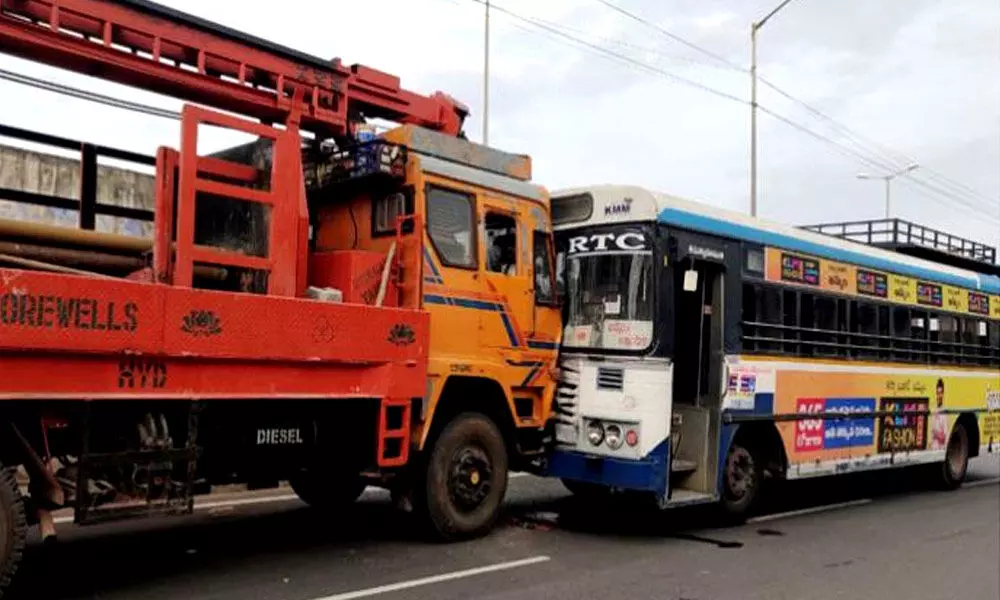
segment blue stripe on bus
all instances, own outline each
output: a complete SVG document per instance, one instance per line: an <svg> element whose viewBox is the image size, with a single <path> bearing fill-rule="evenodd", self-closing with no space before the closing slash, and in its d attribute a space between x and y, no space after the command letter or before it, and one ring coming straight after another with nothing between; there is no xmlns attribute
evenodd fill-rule
<svg viewBox="0 0 1000 600"><path fill-rule="evenodd" d="M643 458L639 460L600 456L574 451L556 450L550 455L546 475L595 484L632 490L656 492L661 494L666 492L669 457L669 443L665 439Z"/></svg>
<svg viewBox="0 0 1000 600"><path fill-rule="evenodd" d="M925 268L913 266L891 260L827 246L786 235L671 208L665 208L658 214L658 221L731 238L808 253L824 258L853 263L863 266L897 273L930 281L934 281L969 288L973 288L992 293L1000 293L1000 277L983 274L978 274L971 277L961 277Z"/></svg>
<svg viewBox="0 0 1000 600"><path fill-rule="evenodd" d="M774 393L756 393L754 400L754 408L753 410L754 414L773 414L774 402Z"/></svg>

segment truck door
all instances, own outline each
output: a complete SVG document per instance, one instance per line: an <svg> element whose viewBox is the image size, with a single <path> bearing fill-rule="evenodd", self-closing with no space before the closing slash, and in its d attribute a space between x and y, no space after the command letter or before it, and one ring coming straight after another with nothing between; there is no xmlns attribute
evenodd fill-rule
<svg viewBox="0 0 1000 600"><path fill-rule="evenodd" d="M486 345L504 347L517 347L526 346L526 338L532 326L533 316L532 294L533 290L530 273L530 234L519 216L519 210L514 201L487 195L482 200L482 245L484 290L489 310L482 311L480 331Z"/></svg>
<svg viewBox="0 0 1000 600"><path fill-rule="evenodd" d="M531 274L533 286L534 316L532 327L532 336L537 339L532 345L537 348L548 349L556 347L556 339L561 331L560 313L556 293L556 284L554 275L555 263L552 235L543 230L535 228L531 231L532 257ZM552 339L548 340L549 335Z"/></svg>

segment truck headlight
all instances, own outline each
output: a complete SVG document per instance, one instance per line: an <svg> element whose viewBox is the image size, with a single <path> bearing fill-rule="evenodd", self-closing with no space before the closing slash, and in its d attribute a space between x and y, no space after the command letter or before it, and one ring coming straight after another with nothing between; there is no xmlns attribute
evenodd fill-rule
<svg viewBox="0 0 1000 600"><path fill-rule="evenodd" d="M616 450L622 446L623 440L623 436L621 426L612 423L605 428L604 433L605 440L609 448Z"/></svg>
<svg viewBox="0 0 1000 600"><path fill-rule="evenodd" d="M587 426L586 432L588 441L595 446L599 446L604 441L605 433L604 429L599 421L590 421Z"/></svg>

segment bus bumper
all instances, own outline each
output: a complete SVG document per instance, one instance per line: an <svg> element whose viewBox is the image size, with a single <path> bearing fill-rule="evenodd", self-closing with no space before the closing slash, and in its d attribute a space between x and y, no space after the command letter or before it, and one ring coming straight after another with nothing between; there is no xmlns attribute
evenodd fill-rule
<svg viewBox="0 0 1000 600"><path fill-rule="evenodd" d="M554 450L548 458L547 476L584 482L627 490L654 492L660 494L666 493L669 451L668 442L664 441L642 459L636 460L595 455L571 450Z"/></svg>

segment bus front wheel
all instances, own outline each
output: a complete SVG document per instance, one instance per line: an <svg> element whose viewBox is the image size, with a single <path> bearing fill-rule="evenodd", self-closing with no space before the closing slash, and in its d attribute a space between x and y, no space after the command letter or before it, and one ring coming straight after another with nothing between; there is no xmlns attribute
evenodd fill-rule
<svg viewBox="0 0 1000 600"><path fill-rule="evenodd" d="M760 460L753 448L738 438L730 446L725 462L720 503L724 518L729 521L738 523L744 521L760 494L762 478L762 470Z"/></svg>

